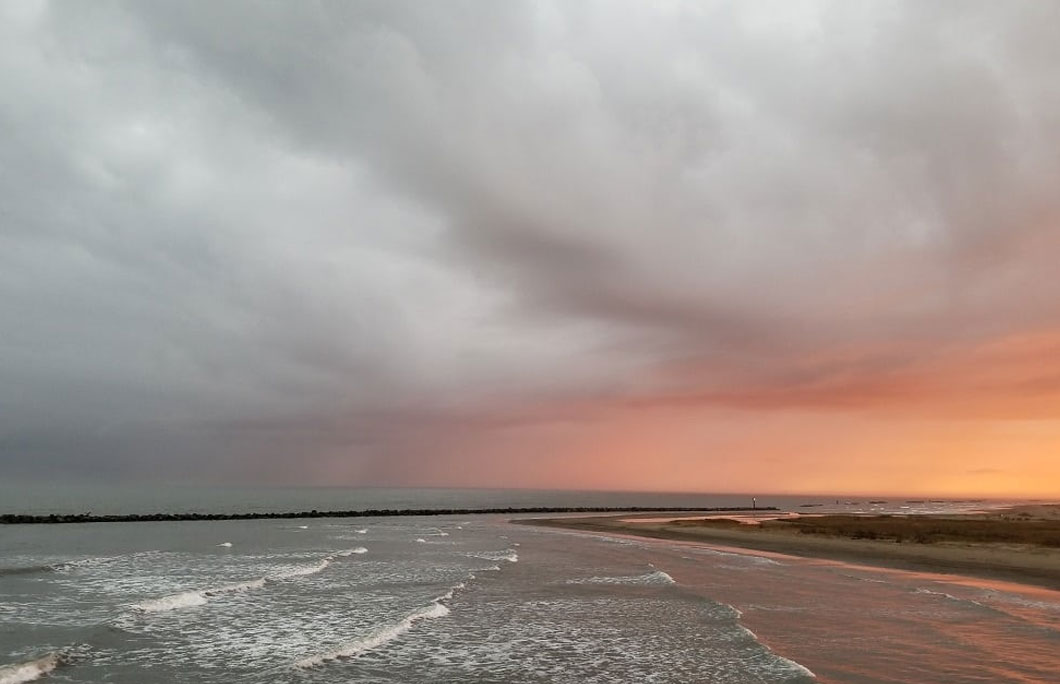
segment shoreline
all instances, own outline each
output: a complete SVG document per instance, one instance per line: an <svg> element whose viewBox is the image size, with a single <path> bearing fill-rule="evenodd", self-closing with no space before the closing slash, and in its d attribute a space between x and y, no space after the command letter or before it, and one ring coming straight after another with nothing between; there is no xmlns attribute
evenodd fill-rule
<svg viewBox="0 0 1060 684"><path fill-rule="evenodd" d="M503 515L571 513L668 513L678 511L686 511L704 513L741 513L755 511L776 511L776 508L722 507L678 508L664 507L500 507L494 508L378 509L327 511L317 511L228 513L166 513L94 515L90 513L72 514L0 514L0 524L67 524L90 523L211 521L238 520L291 519L420 516L466 515L499 514Z"/></svg>
<svg viewBox="0 0 1060 684"><path fill-rule="evenodd" d="M982 543L899 543L887 541L801 534L747 525L736 525L723 527L679 525L668 522L628 522L628 516L515 519L512 523L632 538L643 538L733 549L810 559L818 559L876 568L953 575L1016 583L1060 591L1060 548L1037 547L1027 548L1014 545Z"/></svg>

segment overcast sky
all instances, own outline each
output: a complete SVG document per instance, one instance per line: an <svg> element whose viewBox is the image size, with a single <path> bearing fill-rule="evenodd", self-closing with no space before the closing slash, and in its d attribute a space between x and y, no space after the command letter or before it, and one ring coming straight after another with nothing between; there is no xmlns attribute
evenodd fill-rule
<svg viewBox="0 0 1060 684"><path fill-rule="evenodd" d="M33 478L281 483L460 485L800 491L1060 492L1060 40L1060 4L1045 2L492 2L48 2L0 1L0 475Z"/></svg>

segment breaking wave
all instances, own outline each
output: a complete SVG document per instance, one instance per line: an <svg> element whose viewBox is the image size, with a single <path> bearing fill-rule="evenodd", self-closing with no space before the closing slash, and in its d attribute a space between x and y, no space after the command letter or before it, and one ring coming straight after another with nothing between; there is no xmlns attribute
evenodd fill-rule
<svg viewBox="0 0 1060 684"><path fill-rule="evenodd" d="M52 671L62 663L61 654L53 652L32 661L6 666L0 666L0 684L19 684L36 680Z"/></svg>
<svg viewBox="0 0 1060 684"><path fill-rule="evenodd" d="M997 608L979 602L969 598L965 598L953 595L945 592L937 591L925 588L916 588L913 593L940 597L966 606L970 606L980 610L996 613L1006 613Z"/></svg>
<svg viewBox="0 0 1060 684"><path fill-rule="evenodd" d="M316 574L326 569L335 558L367 553L367 547L356 547L327 556L316 563L292 568L275 574L246 581L212 588L186 591L140 602L131 606L134 610L144 613L164 612L182 608L198 606L206 604L209 598L231 593L243 592L264 587L269 582L286 580Z"/></svg>
<svg viewBox="0 0 1060 684"><path fill-rule="evenodd" d="M353 658L365 652L376 649L396 639L410 630L420 621L447 616L451 610L441 602L451 599L456 591L462 589L466 586L462 583L455 586L445 594L436 598L427 606L414 611L396 623L382 625L366 636L347 643L329 652L308 657L296 662L294 667L302 669L312 669L333 661Z"/></svg>
<svg viewBox="0 0 1060 684"><path fill-rule="evenodd" d="M333 557L329 556L314 564L296 567L277 574L269 578L274 580L287 579L311 575L321 572L329 566Z"/></svg>
<svg viewBox="0 0 1060 684"><path fill-rule="evenodd" d="M632 576L595 576L587 578L583 578L567 580L566 584L611 584L634 585L672 585L677 583L667 572L656 569L640 575Z"/></svg>
<svg viewBox="0 0 1060 684"><path fill-rule="evenodd" d="M722 610L722 615L727 615L744 636L756 643L772 657L774 669L778 670L776 675L790 677L792 673L798 676L816 680L817 676L810 669L795 661L784 657L772 650L769 646L762 642L754 632L740 623L739 619L744 613L731 604L721 603L715 605Z"/></svg>
<svg viewBox="0 0 1060 684"><path fill-rule="evenodd" d="M368 552L368 549L364 547L357 547L355 548L342 551L335 554L336 557L347 557L351 555L358 554L364 554Z"/></svg>
<svg viewBox="0 0 1060 684"><path fill-rule="evenodd" d="M515 549L510 548L500 551L491 551L473 552L469 554L472 557L494 561L499 561L503 560L514 563L518 561L518 554Z"/></svg>
<svg viewBox="0 0 1060 684"><path fill-rule="evenodd" d="M231 584L209 589L188 591L138 603L132 605L132 608L141 612L164 612L180 608L202 605L206 603L208 598L229 593L242 592L263 587L266 582L266 578L260 578L249 581Z"/></svg>

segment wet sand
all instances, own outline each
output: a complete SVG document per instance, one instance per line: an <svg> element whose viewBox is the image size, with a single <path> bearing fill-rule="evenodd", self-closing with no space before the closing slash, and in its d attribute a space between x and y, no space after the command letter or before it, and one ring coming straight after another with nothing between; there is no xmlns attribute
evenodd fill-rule
<svg viewBox="0 0 1060 684"><path fill-rule="evenodd" d="M837 534L807 533L783 520L768 521L760 525L739 521L676 514L668 520L659 520L659 515L639 517L650 519L637 521L637 516L604 516L514 520L519 523L590 532L698 543L710 546L724 546L794 556L828 559L863 565L938 573L954 574L1040 586L1060 591L1060 546L1019 542L938 541L931 543L858 538ZM1020 540L1033 523L1060 522L1060 505L1036 505L962 515L934 516L889 516L887 523L908 522L910 527L936 520L1003 521L1013 540ZM834 519L858 520L858 516L829 516Z"/></svg>

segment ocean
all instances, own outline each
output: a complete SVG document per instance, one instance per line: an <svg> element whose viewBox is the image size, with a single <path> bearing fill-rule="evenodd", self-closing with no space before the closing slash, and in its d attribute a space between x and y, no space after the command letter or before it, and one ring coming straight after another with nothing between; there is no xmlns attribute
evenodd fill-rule
<svg viewBox="0 0 1060 684"><path fill-rule="evenodd" d="M0 684L34 681L134 683L413 683L418 682L553 683L947 682L1060 682L1060 593L1011 584L890 570L661 541L609 537L511 524L506 516L462 516L0 526ZM742 505L747 497L681 495L463 490L168 490L164 492L88 489L31 493L24 489L3 495L0 512L111 513L473 507L552 505ZM758 504L795 508L808 502L843 510L867 507L867 503L793 497L758 497ZM960 509L983 503L894 501L874 507Z"/></svg>

